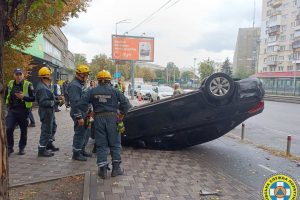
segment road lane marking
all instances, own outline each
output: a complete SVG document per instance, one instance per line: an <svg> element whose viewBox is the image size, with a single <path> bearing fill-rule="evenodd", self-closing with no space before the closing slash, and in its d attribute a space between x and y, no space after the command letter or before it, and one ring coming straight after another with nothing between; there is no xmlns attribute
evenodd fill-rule
<svg viewBox="0 0 300 200"><path fill-rule="evenodd" d="M270 168L266 166L259 164L258 165L258 166L267 170L273 173L277 173L277 171L273 170Z"/></svg>

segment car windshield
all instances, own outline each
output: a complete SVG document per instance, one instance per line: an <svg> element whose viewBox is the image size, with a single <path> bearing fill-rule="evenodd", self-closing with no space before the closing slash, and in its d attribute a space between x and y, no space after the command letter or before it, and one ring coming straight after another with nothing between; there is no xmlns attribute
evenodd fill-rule
<svg viewBox="0 0 300 200"><path fill-rule="evenodd" d="M159 88L159 92L173 92L173 88L166 86L160 86Z"/></svg>
<svg viewBox="0 0 300 200"><path fill-rule="evenodd" d="M151 85L141 85L141 90L152 90L153 88L153 86Z"/></svg>

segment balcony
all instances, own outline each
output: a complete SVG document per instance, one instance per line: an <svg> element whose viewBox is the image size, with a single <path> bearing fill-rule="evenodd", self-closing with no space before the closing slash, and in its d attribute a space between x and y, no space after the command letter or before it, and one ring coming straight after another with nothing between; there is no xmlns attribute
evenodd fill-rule
<svg viewBox="0 0 300 200"><path fill-rule="evenodd" d="M274 8L278 7L282 4L282 0L271 0L269 5Z"/></svg>
<svg viewBox="0 0 300 200"><path fill-rule="evenodd" d="M280 25L278 25L274 26L268 27L268 33L270 36L273 35L279 35L280 33Z"/></svg>
<svg viewBox="0 0 300 200"><path fill-rule="evenodd" d="M291 63L296 64L300 64L300 58L293 60L293 62Z"/></svg>
<svg viewBox="0 0 300 200"><path fill-rule="evenodd" d="M296 30L300 30L300 19L296 19L295 21L295 25L294 29Z"/></svg>
<svg viewBox="0 0 300 200"><path fill-rule="evenodd" d="M268 61L265 63L269 66L276 66L278 62L276 61Z"/></svg>
<svg viewBox="0 0 300 200"><path fill-rule="evenodd" d="M292 44L293 49L297 49L300 48L300 40L296 40L298 41L294 41Z"/></svg>
<svg viewBox="0 0 300 200"><path fill-rule="evenodd" d="M281 10L276 10L272 12L271 11L270 16L281 15L282 11L281 13Z"/></svg>

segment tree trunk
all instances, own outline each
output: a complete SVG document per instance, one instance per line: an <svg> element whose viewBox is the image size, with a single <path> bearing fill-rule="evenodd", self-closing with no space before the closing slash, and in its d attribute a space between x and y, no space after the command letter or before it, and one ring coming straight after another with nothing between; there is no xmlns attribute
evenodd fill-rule
<svg viewBox="0 0 300 200"><path fill-rule="evenodd" d="M3 68L4 68L3 63L3 59L4 37L4 2L6 1L0 1L0 116L1 114L0 123L0 200L8 200L9 198L8 190L9 182L8 164L7 149L7 142L4 125L4 112L3 108L4 102L3 103L4 83Z"/></svg>

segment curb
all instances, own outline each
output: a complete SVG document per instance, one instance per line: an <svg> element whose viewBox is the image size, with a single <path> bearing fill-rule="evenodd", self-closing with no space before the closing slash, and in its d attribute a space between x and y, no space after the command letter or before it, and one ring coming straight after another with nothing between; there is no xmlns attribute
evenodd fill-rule
<svg viewBox="0 0 300 200"><path fill-rule="evenodd" d="M84 182L83 195L83 200L90 200L90 191L91 179L91 175L90 171L87 171L83 174L85 174Z"/></svg>

